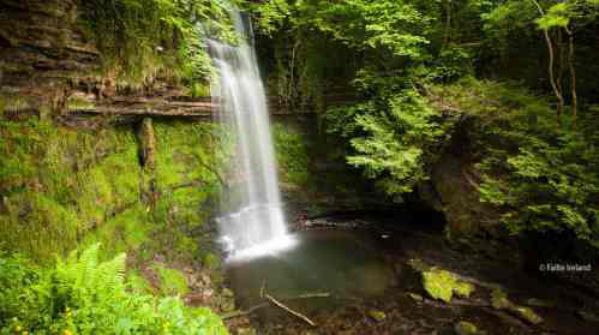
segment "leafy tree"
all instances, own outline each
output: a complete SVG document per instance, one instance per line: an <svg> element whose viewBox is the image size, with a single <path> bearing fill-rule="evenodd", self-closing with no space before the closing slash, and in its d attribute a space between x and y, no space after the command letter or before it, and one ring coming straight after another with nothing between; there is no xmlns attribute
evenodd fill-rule
<svg viewBox="0 0 599 335"><path fill-rule="evenodd" d="M485 81L467 79L450 86L430 88L433 96L442 96L444 101L473 120L469 129L470 139L475 144L475 154L479 162L475 168L481 179L479 189L481 201L491 204L501 213L501 220L512 233L531 231L551 231L571 232L577 237L599 247L599 207L595 200L599 194L599 152L594 144L598 137L596 121L585 115L584 126L574 130L567 127L556 128L551 116L553 112L547 102L531 94L521 87ZM564 122L573 122L568 118L564 118Z"/></svg>
<svg viewBox="0 0 599 335"><path fill-rule="evenodd" d="M596 0L570 0L562 1L546 0L542 1L534 0L521 1L509 0L496 7L489 13L483 15L487 22L486 30L492 34L503 34L504 45L508 43L506 32L511 30L534 26L542 30L547 50L548 59L547 70L550 85L558 103L556 112L559 120L564 110L565 100L562 85L562 72L567 58L567 65L570 76L570 95L572 115L576 121L578 106L577 81L575 65L575 47L574 43L575 31L592 22L597 16L599 7ZM568 38L567 47L561 41L562 31ZM567 49L567 57L561 55L563 50Z"/></svg>

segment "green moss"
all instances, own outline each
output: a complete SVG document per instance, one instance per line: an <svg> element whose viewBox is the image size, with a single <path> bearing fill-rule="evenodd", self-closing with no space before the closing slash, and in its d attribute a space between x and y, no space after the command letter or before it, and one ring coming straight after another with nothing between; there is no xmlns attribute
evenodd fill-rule
<svg viewBox="0 0 599 335"><path fill-rule="evenodd" d="M216 269L220 267L221 265L220 258L213 253L209 252L204 255L202 263L204 267L210 270Z"/></svg>
<svg viewBox="0 0 599 335"><path fill-rule="evenodd" d="M5 213L0 216L0 240L4 242L2 247L8 250L18 250L38 258L45 258L57 253L65 253L75 244L81 228L78 222L76 213L73 209L63 206L47 195L30 191L26 191L4 198Z"/></svg>
<svg viewBox="0 0 599 335"><path fill-rule="evenodd" d="M206 205L219 192L221 184L218 168L227 156L214 148L215 142L213 134L217 127L208 123L155 123L156 139L156 167L158 200L153 208L141 204L141 170L138 157L138 144L133 127L114 127L95 130L77 130L64 128L47 121L30 120L23 122L1 120L0 125L0 192L3 196L0 208L0 240L6 241L2 247L8 250L20 251L37 259L53 259L53 253L63 254L80 244L88 245L98 241L104 243L103 256L113 256L120 252L126 252L146 260L156 253L175 259L190 261L197 257L203 257L203 253L198 254L198 246L203 246L202 237L194 236L197 228L204 224L215 206Z"/></svg>
<svg viewBox="0 0 599 335"><path fill-rule="evenodd" d="M521 306L516 304L509 300L507 295L504 291L499 288L495 288L491 294L491 298L492 306L496 309L503 309L507 310L525 320L533 324L538 324L542 322L543 318L536 313L530 308L525 306Z"/></svg>
<svg viewBox="0 0 599 335"><path fill-rule="evenodd" d="M0 96L0 114L3 114L5 112L16 112L32 108L31 102L27 99L21 96L13 95L8 95L4 94Z"/></svg>
<svg viewBox="0 0 599 335"><path fill-rule="evenodd" d="M427 292L432 298L441 300L446 302L450 302L454 294L458 296L467 298L474 291L474 287L472 284L459 280L456 275L448 271L434 267L433 267L426 271L422 272L423 284L424 287Z"/></svg>
<svg viewBox="0 0 599 335"><path fill-rule="evenodd" d="M4 120L0 122L0 185L6 210L0 213L0 236L7 241L5 247L10 250L18 250L38 258L49 258L54 252L63 253L75 246L78 240L89 231L100 227L116 212L137 201L137 172L136 142L127 129L105 129L90 131L78 131L57 126L47 121L30 120L25 122L15 122ZM45 230L45 234L38 233Z"/></svg>
<svg viewBox="0 0 599 335"><path fill-rule="evenodd" d="M182 296L189 292L189 288L187 284L187 281L183 273L178 270L164 267L162 264L156 263L152 268L158 273L160 281L160 290L163 295L177 295Z"/></svg>
<svg viewBox="0 0 599 335"><path fill-rule="evenodd" d="M68 110L92 110L96 108L95 103L86 99L80 97L72 96L68 98L67 105Z"/></svg>
<svg viewBox="0 0 599 335"><path fill-rule="evenodd" d="M507 308L509 307L511 303L507 298L507 294L502 290L498 288L496 288L492 291L491 296L491 298L492 306L497 309L502 309Z"/></svg>
<svg viewBox="0 0 599 335"><path fill-rule="evenodd" d="M514 306L514 311L518 313L521 317L533 324L538 324L542 322L543 318L541 317L530 308L529 307L521 306Z"/></svg>
<svg viewBox="0 0 599 335"><path fill-rule="evenodd" d="M231 34L232 27L226 6L220 3L192 0L181 6L175 2L154 0L94 0L84 2L79 6L80 16L88 38L93 41L100 52L101 70L103 75L116 81L117 85L138 88L148 85L158 78L176 83L182 80L189 82L206 78L211 70L209 57L200 42L203 38L203 31L210 31L211 35L218 33L222 39ZM198 18L202 23L202 29L195 28Z"/></svg>
<svg viewBox="0 0 599 335"><path fill-rule="evenodd" d="M306 145L303 138L302 134L298 131L290 126L279 123L276 123L273 128L273 135L275 144L276 156L282 181L297 187L306 186L309 180L310 175L309 166L309 158Z"/></svg>
<svg viewBox="0 0 599 335"><path fill-rule="evenodd" d="M211 94L209 85L205 83L201 83L195 82L191 85L190 91L190 95L193 97L209 97Z"/></svg>
<svg viewBox="0 0 599 335"><path fill-rule="evenodd" d="M461 321L456 324L454 328L457 335L473 335L482 334L474 324L466 321Z"/></svg>
<svg viewBox="0 0 599 335"><path fill-rule="evenodd" d="M100 242L104 247L102 250L104 258L113 257L120 253L138 250L142 245L148 241L152 227L146 210L141 204L137 203L132 207L125 210L121 213L112 217L87 235L82 243L86 245ZM143 252L142 249L137 252Z"/></svg>

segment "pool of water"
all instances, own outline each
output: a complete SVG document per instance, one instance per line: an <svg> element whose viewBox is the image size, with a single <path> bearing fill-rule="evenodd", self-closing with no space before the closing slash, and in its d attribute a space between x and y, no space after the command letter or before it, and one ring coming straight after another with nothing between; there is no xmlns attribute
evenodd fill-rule
<svg viewBox="0 0 599 335"><path fill-rule="evenodd" d="M230 284L234 290L240 307L249 308L264 301L260 292L266 293L291 306L300 307L304 310L321 309L353 301L380 296L394 283L395 278L391 267L385 261L373 242L367 235L359 232L337 231L307 231L297 233L294 237L298 242L297 247L275 255L267 256L246 262L236 262L228 265L227 273Z"/></svg>

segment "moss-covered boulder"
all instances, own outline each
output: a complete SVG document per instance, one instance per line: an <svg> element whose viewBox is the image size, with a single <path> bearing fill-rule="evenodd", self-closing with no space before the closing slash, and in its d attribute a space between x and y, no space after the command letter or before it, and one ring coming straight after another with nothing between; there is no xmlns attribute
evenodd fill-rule
<svg viewBox="0 0 599 335"><path fill-rule="evenodd" d="M466 321L460 321L454 326L454 330L457 335L482 335L487 333L479 330L476 325L470 322Z"/></svg>
<svg viewBox="0 0 599 335"><path fill-rule="evenodd" d="M454 295L466 298L476 289L473 285L467 282L460 280L454 273L435 267L429 268L429 270L422 272L422 282L425 290L432 298L444 301L449 303Z"/></svg>

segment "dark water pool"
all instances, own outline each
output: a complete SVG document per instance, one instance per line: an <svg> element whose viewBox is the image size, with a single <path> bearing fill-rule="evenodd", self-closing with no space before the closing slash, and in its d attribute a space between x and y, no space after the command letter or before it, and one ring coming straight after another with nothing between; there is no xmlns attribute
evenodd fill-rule
<svg viewBox="0 0 599 335"><path fill-rule="evenodd" d="M301 306L303 310L327 308L348 302L382 295L395 279L391 267L386 264L374 243L367 235L359 232L337 231L308 231L295 234L299 242L295 248L274 256L263 257L249 262L230 264L228 268L228 277L241 308L249 308L263 301L260 295L263 286L265 292L291 306Z"/></svg>

